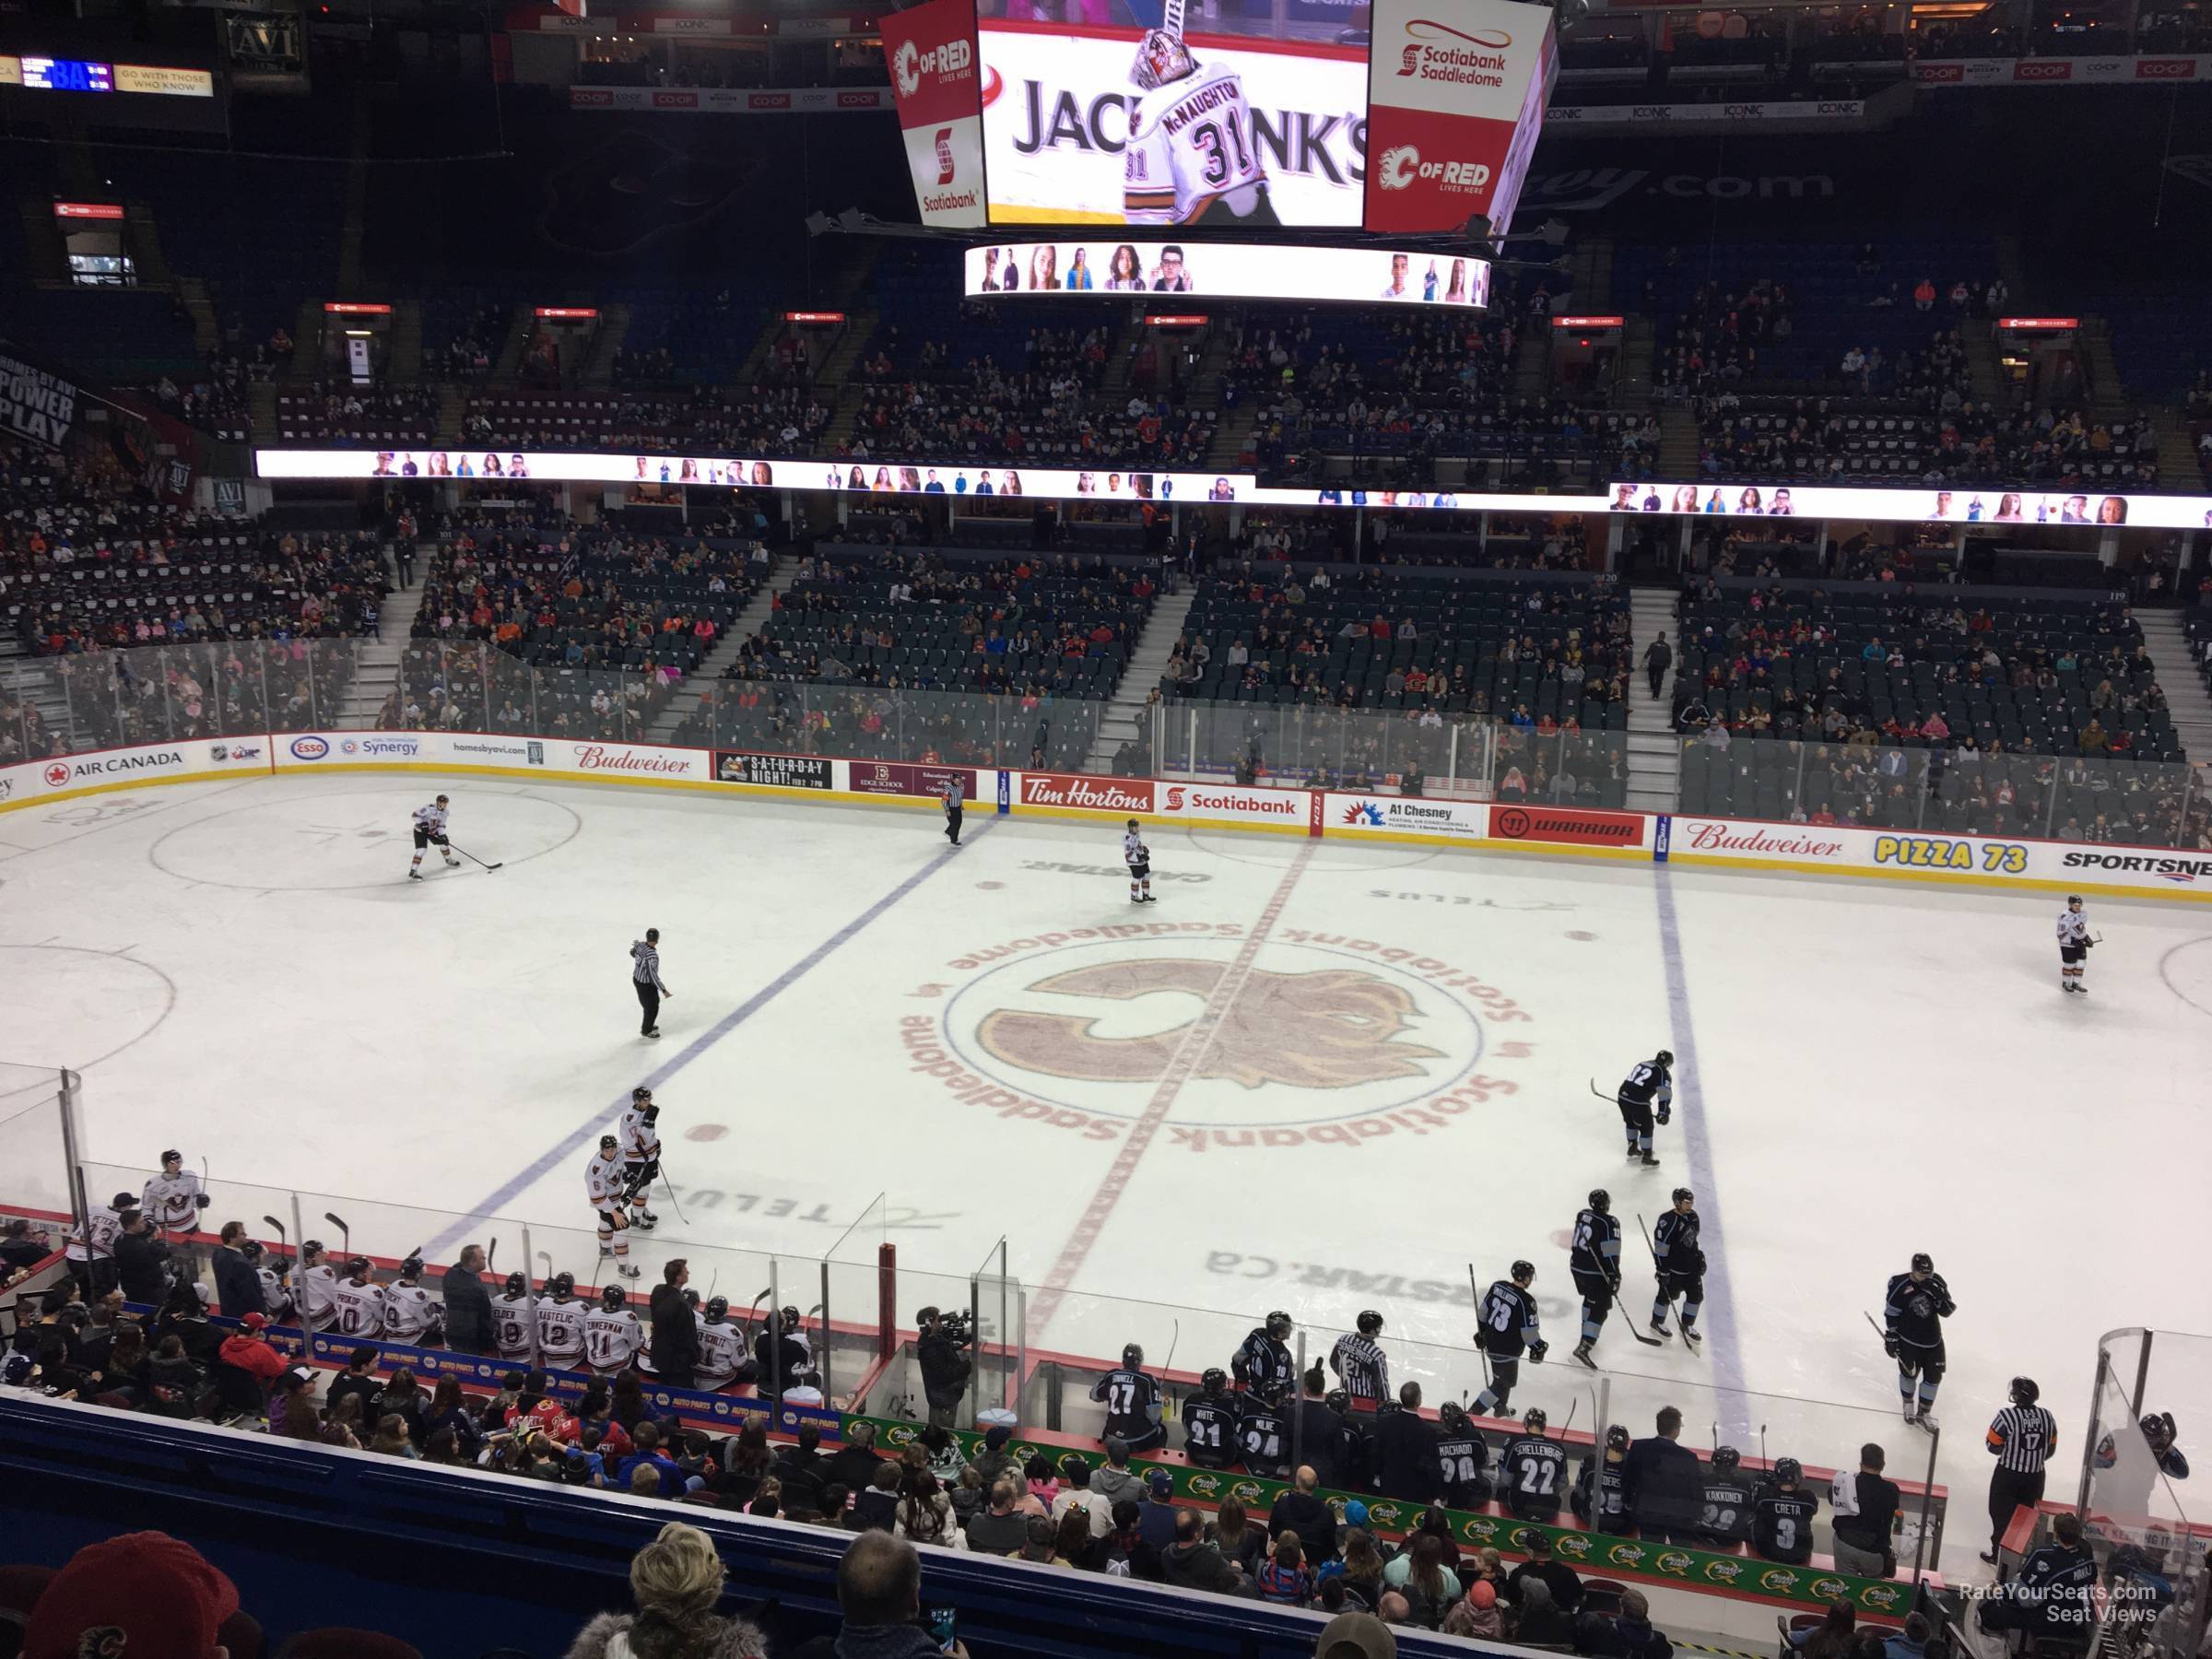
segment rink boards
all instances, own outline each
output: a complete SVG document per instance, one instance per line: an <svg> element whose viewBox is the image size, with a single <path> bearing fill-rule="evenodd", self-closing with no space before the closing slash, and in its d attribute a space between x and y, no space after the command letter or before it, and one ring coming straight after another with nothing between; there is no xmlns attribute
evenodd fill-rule
<svg viewBox="0 0 2212 1659"><path fill-rule="evenodd" d="M0 767L0 811L154 784L219 782L257 775L408 771L621 784L830 803L903 806L935 811L946 782L959 781L971 810L1114 823L1133 817L1159 824L1285 835L1714 867L1794 871L2027 890L2079 891L2159 900L2212 900L2212 855L2169 850L1640 813L1166 780L1127 779L940 764L466 733L332 731L232 736L100 750Z"/></svg>

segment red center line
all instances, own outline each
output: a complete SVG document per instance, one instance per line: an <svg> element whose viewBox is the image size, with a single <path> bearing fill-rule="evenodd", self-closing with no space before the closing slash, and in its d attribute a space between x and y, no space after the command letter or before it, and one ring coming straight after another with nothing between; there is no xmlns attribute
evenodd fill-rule
<svg viewBox="0 0 2212 1659"><path fill-rule="evenodd" d="M1036 1342L1050 1324L1075 1275L1080 1270L1127 1187L1129 1181L1188 1080L1194 1075L1216 1040L1220 1025L1248 980L1259 952L1268 939L1313 852L1312 841L1300 844L1289 866L1229 968L1217 983L1198 1017L1186 1030L1146 1108L1132 1127L1052 1268L1048 1283L1029 1298L1029 1340Z"/></svg>

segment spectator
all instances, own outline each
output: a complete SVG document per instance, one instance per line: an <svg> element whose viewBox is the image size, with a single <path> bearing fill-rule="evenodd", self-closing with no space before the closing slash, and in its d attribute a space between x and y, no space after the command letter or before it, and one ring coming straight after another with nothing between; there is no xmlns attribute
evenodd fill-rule
<svg viewBox="0 0 2212 1659"><path fill-rule="evenodd" d="M1802 1659L1848 1659L1855 1639L1855 1611L1850 1604L1839 1601L1830 1606L1822 1624L1792 1631L1787 1619L1778 1616L1777 1625L1785 1645Z"/></svg>
<svg viewBox="0 0 2212 1659"><path fill-rule="evenodd" d="M782 1448L771 1465L782 1488L784 1506L787 1510L799 1504L802 1499L806 1508L818 1508L823 1488L830 1482L830 1459L819 1453L820 1431L818 1424L809 1421L802 1424L794 1443Z"/></svg>
<svg viewBox="0 0 2212 1659"><path fill-rule="evenodd" d="M1613 1637L1625 1659L1672 1659L1672 1643L1651 1624L1647 1597L1639 1590L1631 1588L1622 1594L1620 1613L1609 1622Z"/></svg>
<svg viewBox="0 0 2212 1659"><path fill-rule="evenodd" d="M1548 1535L1535 1530L1529 1539L1526 1559L1515 1568L1507 1582L1506 1595L1516 1602L1525 1595L1527 1583L1533 1580L1543 1583L1549 1590L1549 1599L1563 1614L1571 1616L1579 1609L1583 1594L1582 1583L1572 1568L1556 1559Z"/></svg>
<svg viewBox="0 0 2212 1659"><path fill-rule="evenodd" d="M1172 1586L1227 1594L1241 1594L1245 1582L1215 1545L1205 1540L1203 1518L1195 1510L1181 1509L1176 1513L1174 1540L1161 1555L1162 1581Z"/></svg>
<svg viewBox="0 0 2212 1659"><path fill-rule="evenodd" d="M1868 1577L1888 1577L1896 1571L1890 1540L1902 1511L1902 1495L1897 1485L1884 1477L1885 1452L1879 1444L1864 1444L1857 1474L1837 1473L1832 1484L1832 1551L1836 1571Z"/></svg>
<svg viewBox="0 0 2212 1659"><path fill-rule="evenodd" d="M374 1373L380 1355L376 1347L364 1344L356 1347L350 1353L347 1371L328 1385L325 1391L324 1408L326 1415L335 1415L345 1398L358 1395L363 1422L374 1421L371 1407L382 1392L382 1385Z"/></svg>
<svg viewBox="0 0 2212 1659"><path fill-rule="evenodd" d="M1901 1631L1888 1636L1882 1644L1886 1659L1923 1659L1932 1632L1930 1622L1923 1614L1916 1611L1908 1614Z"/></svg>
<svg viewBox="0 0 2212 1659"><path fill-rule="evenodd" d="M441 1278L447 1346L457 1352L489 1356L494 1350L491 1301L481 1277L486 1265L484 1248L478 1244L465 1245L454 1265L449 1267Z"/></svg>
<svg viewBox="0 0 2212 1659"><path fill-rule="evenodd" d="M127 1301L158 1307L166 1299L168 1285L166 1271L170 1256L169 1247L155 1235L143 1209L132 1209L123 1214L113 1253L119 1285Z"/></svg>
<svg viewBox="0 0 2212 1659"><path fill-rule="evenodd" d="M921 1557L912 1545L872 1530L857 1536L847 1549L838 1571L838 1595L842 1620L837 1636L815 1638L794 1650L790 1659L936 1659L942 1650L959 1659L968 1659L966 1648L957 1641L944 1651L921 1620Z"/></svg>
<svg viewBox="0 0 2212 1659"><path fill-rule="evenodd" d="M1567 1645L1572 1641L1573 1625L1569 1617L1558 1606L1545 1580L1530 1580L1524 1585L1520 1602L1509 1606L1510 1627L1508 1639L1521 1645Z"/></svg>
<svg viewBox="0 0 2212 1659"><path fill-rule="evenodd" d="M1255 1581L1270 1554L1266 1533L1249 1524L1247 1512L1241 1501L1232 1497L1219 1503L1208 1535L1219 1549L1225 1559L1237 1566L1247 1581Z"/></svg>
<svg viewBox="0 0 2212 1659"><path fill-rule="evenodd" d="M1396 1648L1394 1634L1382 1619L1369 1613L1348 1611L1335 1617L1323 1629L1315 1648L1315 1659L1395 1659Z"/></svg>
<svg viewBox="0 0 2212 1659"><path fill-rule="evenodd" d="M1009 1471L1001 1475L992 1486L988 1511L971 1518L965 1532L971 1550L986 1555L1011 1556L1020 1551L1028 1540L1028 1516L1020 1512L1019 1504L1022 1494L1019 1476Z"/></svg>
<svg viewBox="0 0 2212 1659"><path fill-rule="evenodd" d="M1073 1570L1089 1570L1096 1543L1090 1533L1088 1517L1079 1508L1063 1511L1055 1525L1055 1538L1051 1564Z"/></svg>
<svg viewBox="0 0 2212 1659"><path fill-rule="evenodd" d="M962 1539L950 1499L936 1477L927 1469L908 1469L900 1478L893 1528L897 1535L915 1542L959 1547Z"/></svg>
<svg viewBox="0 0 2212 1659"><path fill-rule="evenodd" d="M147 1531L115 1536L80 1548L41 1592L20 1639L24 1659L70 1659L94 1653L174 1654L189 1659L211 1659L226 1652L220 1641L224 1623L239 1611L239 1595L231 1581L191 1547L164 1533Z"/></svg>
<svg viewBox="0 0 2212 1659"><path fill-rule="evenodd" d="M842 1484L856 1493L866 1489L871 1484L877 1469L883 1460L875 1450L876 1429L867 1422L853 1422L850 1426L838 1451L828 1458L827 1478Z"/></svg>
<svg viewBox="0 0 2212 1659"><path fill-rule="evenodd" d="M856 1492L852 1514L856 1528L873 1527L887 1532L897 1532L900 1500L900 1473L898 1465L888 1461L879 1461L870 1477L868 1486Z"/></svg>
<svg viewBox="0 0 2212 1659"><path fill-rule="evenodd" d="M1668 1406L1656 1414L1655 1435L1638 1440L1631 1446L1622 1471L1626 1502L1642 1537L1656 1542L1693 1543L1702 1509L1702 1470L1695 1454L1678 1444L1682 1420L1680 1409Z"/></svg>
<svg viewBox="0 0 2212 1659"><path fill-rule="evenodd" d="M1111 1506L1124 1500L1137 1501L1143 1494L1143 1481L1130 1466L1131 1449L1126 1441L1115 1436L1107 1436L1102 1444L1107 1460L1105 1467L1092 1471L1090 1477L1090 1489L1099 1494Z"/></svg>
<svg viewBox="0 0 2212 1659"><path fill-rule="evenodd" d="M1060 1528L1046 1513L1024 1516L1025 1535L1023 1547L1016 1559L1037 1563L1050 1563L1054 1558L1058 1547Z"/></svg>
<svg viewBox="0 0 2212 1659"><path fill-rule="evenodd" d="M1088 1463L1080 1454L1070 1453L1063 1457L1060 1465L1062 1488L1052 1502L1051 1512L1056 1522L1073 1510L1084 1512L1092 1539L1103 1540L1112 1530L1112 1505L1090 1488L1091 1471Z"/></svg>
<svg viewBox="0 0 2212 1659"><path fill-rule="evenodd" d="M1277 1537L1287 1529L1297 1532L1310 1561L1317 1563L1329 1561L1337 1554L1337 1524L1335 1511L1317 1497L1318 1475L1312 1465L1301 1465L1296 1471L1295 1485L1277 1499L1268 1517L1267 1533Z"/></svg>
<svg viewBox="0 0 2212 1659"><path fill-rule="evenodd" d="M686 1259L675 1258L664 1267L664 1284L653 1290L649 1302L652 1328L652 1350L655 1371L661 1382L671 1387L689 1387L695 1384L700 1346L696 1318L682 1291L689 1277Z"/></svg>
<svg viewBox="0 0 2212 1659"><path fill-rule="evenodd" d="M1259 1598L1278 1605L1302 1608L1312 1598L1314 1588L1314 1575L1303 1565L1303 1552L1296 1532L1287 1529L1278 1535L1269 1562L1261 1570L1256 1583Z"/></svg>
<svg viewBox="0 0 2212 1659"><path fill-rule="evenodd" d="M1487 1581L1477 1580L1452 1607L1441 1623L1444 1634L1474 1639L1501 1640L1503 1635L1503 1626L1496 1589Z"/></svg>
<svg viewBox="0 0 2212 1659"><path fill-rule="evenodd" d="M236 1368L253 1378L257 1387L265 1390L287 1370L287 1360L270 1344L266 1335L268 1318L259 1312L251 1312L241 1318L240 1330L224 1340L218 1353L221 1363Z"/></svg>
<svg viewBox="0 0 2212 1659"><path fill-rule="evenodd" d="M1424 1529L1414 1537L1407 1556L1408 1567L1402 1582L1396 1586L1407 1603L1406 1621L1429 1630L1437 1630L1461 1592L1457 1578L1446 1569L1443 1541L1434 1533Z"/></svg>
<svg viewBox="0 0 2212 1659"><path fill-rule="evenodd" d="M1124 1500L1113 1506L1113 1530L1096 1554L1103 1571L1111 1574L1158 1582L1162 1578L1160 1552L1145 1540L1141 1527L1141 1504Z"/></svg>
<svg viewBox="0 0 2212 1659"><path fill-rule="evenodd" d="M1147 1496L1138 1508L1138 1526L1146 1547L1156 1552L1165 1551L1174 1540L1180 1510L1172 1501L1173 1478L1167 1469L1154 1469L1148 1477ZM1324 1560L1333 1551L1333 1547L1312 1559ZM1324 1513L1329 1512L1324 1504Z"/></svg>
<svg viewBox="0 0 2212 1659"><path fill-rule="evenodd" d="M566 1659L762 1659L768 1645L759 1629L745 1620L720 1618L714 1610L722 1593L725 1572L711 1538L684 1523L670 1523L632 1559L629 1576L637 1614L601 1614L591 1619L567 1650Z"/></svg>

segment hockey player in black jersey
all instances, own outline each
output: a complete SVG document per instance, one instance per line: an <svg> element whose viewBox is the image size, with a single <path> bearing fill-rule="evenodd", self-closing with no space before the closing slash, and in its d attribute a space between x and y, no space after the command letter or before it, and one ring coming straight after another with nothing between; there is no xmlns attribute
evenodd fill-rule
<svg viewBox="0 0 2212 1659"><path fill-rule="evenodd" d="M1448 1507L1462 1510L1474 1509L1490 1500L1493 1489L1485 1470L1488 1447L1460 1404L1447 1400L1440 1406L1434 1450L1441 1477L1443 1500Z"/></svg>
<svg viewBox="0 0 2212 1659"><path fill-rule="evenodd" d="M1528 1292L1535 1277L1534 1265L1524 1260L1512 1263L1510 1280L1496 1280L1485 1294L1478 1311L1479 1327L1474 1335L1488 1359L1489 1381L1476 1402L1479 1415L1503 1415L1518 1378L1520 1358L1524 1348L1532 1363L1542 1363L1548 1347L1541 1337L1535 1300Z"/></svg>
<svg viewBox="0 0 2212 1659"><path fill-rule="evenodd" d="M1296 1379L1294 1357L1286 1341L1294 1326L1288 1312L1278 1311L1268 1313L1264 1325L1253 1329L1230 1362L1237 1383L1247 1389L1293 1385Z"/></svg>
<svg viewBox="0 0 2212 1659"><path fill-rule="evenodd" d="M1500 1459L1501 1498L1512 1513L1520 1519L1548 1521L1556 1516L1569 1484L1565 1448L1546 1437L1548 1418L1543 1410L1532 1407L1524 1417L1524 1432L1509 1441Z"/></svg>
<svg viewBox="0 0 2212 1659"><path fill-rule="evenodd" d="M1621 1286L1619 1266L1620 1231L1618 1221L1611 1216L1609 1194L1602 1188L1591 1191L1587 1206L1577 1214L1571 1247L1571 1276L1583 1300L1582 1336L1572 1357L1594 1370L1593 1349Z"/></svg>
<svg viewBox="0 0 2212 1659"><path fill-rule="evenodd" d="M1402 1383L1396 1402L1386 1402L1378 1412L1373 1429L1378 1488L1386 1496L1406 1501L1427 1503L1441 1489L1433 1431L1420 1413L1421 1391L1418 1382Z"/></svg>
<svg viewBox="0 0 2212 1659"><path fill-rule="evenodd" d="M1804 1486L1800 1463L1795 1458L1783 1457L1774 1464L1772 1485L1762 1489L1754 1500L1751 1533L1752 1550L1761 1558L1791 1565L1803 1565L1809 1559L1812 1543L1812 1523L1818 1507L1817 1496Z"/></svg>
<svg viewBox="0 0 2212 1659"><path fill-rule="evenodd" d="M1246 1470L1257 1477L1280 1480L1290 1477L1290 1425L1282 1407L1287 1391L1277 1389L1248 1396L1239 1418L1239 1441L1241 1459Z"/></svg>
<svg viewBox="0 0 2212 1659"><path fill-rule="evenodd" d="M1372 1437L1366 1426L1367 1419L1353 1411L1348 1392L1337 1388L1325 1394L1325 1407L1337 1418L1342 1477L1340 1484L1344 1489L1372 1490L1375 1477L1375 1455Z"/></svg>
<svg viewBox="0 0 2212 1659"><path fill-rule="evenodd" d="M1657 1288L1649 1327L1663 1338L1672 1335L1665 1319L1669 1303L1678 1295L1684 1299L1679 1320L1683 1339L1694 1349L1702 1338L1695 1324L1701 1308L1706 1259L1700 1244L1700 1223L1694 1207L1694 1193L1685 1186L1673 1192L1673 1208L1657 1220L1652 1242L1656 1268Z"/></svg>
<svg viewBox="0 0 2212 1659"><path fill-rule="evenodd" d="M1742 1475L1740 1454L1735 1447L1724 1445L1713 1449L1710 1468L1702 1480L1702 1499L1699 1532L1704 1540L1729 1547L1747 1540L1750 1535L1755 1488Z"/></svg>
<svg viewBox="0 0 2212 1659"><path fill-rule="evenodd" d="M1660 1162L1653 1153L1653 1122L1663 1126L1670 1121L1672 1095L1671 1069L1676 1060L1670 1050L1661 1049L1652 1060L1636 1063L1621 1084L1616 1097L1627 1133L1629 1159L1653 1168Z"/></svg>
<svg viewBox="0 0 2212 1659"><path fill-rule="evenodd" d="M1205 1371L1199 1394L1185 1400L1182 1413L1186 1439L1185 1460L1196 1466L1213 1469L1225 1469L1236 1462L1240 1452L1238 1430L1240 1414L1236 1398L1228 1392L1228 1375L1218 1367Z"/></svg>
<svg viewBox="0 0 2212 1659"><path fill-rule="evenodd" d="M1628 1526L1627 1498L1623 1472L1630 1438L1625 1426L1616 1425L1608 1428L1602 1449L1594 1448L1583 1462L1570 1500L1573 1512L1585 1524L1599 1532L1624 1533Z"/></svg>
<svg viewBox="0 0 2212 1659"><path fill-rule="evenodd" d="M1101 1378L1090 1390L1090 1400L1106 1405L1106 1420L1102 1438L1124 1440L1133 1453L1164 1445L1166 1437L1159 1383L1143 1371L1144 1353L1140 1346L1129 1343L1123 1350L1121 1366Z"/></svg>
<svg viewBox="0 0 2212 1659"><path fill-rule="evenodd" d="M1956 1311L1944 1278L1934 1271L1931 1256L1923 1252L1912 1256L1909 1271L1889 1278L1885 1301L1884 1346L1887 1353L1898 1362L1900 1394L1906 1422L1934 1428L1933 1408L1947 1363L1941 1320Z"/></svg>

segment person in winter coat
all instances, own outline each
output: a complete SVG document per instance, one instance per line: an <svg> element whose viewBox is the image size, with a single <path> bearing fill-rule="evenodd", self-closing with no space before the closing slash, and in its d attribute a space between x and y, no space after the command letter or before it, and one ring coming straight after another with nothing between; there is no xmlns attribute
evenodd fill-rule
<svg viewBox="0 0 2212 1659"><path fill-rule="evenodd" d="M1171 1586L1226 1594L1241 1594L1246 1586L1243 1580L1215 1545L1205 1540L1203 1516L1195 1510L1185 1508L1177 1510L1174 1542L1161 1553L1162 1579Z"/></svg>
<svg viewBox="0 0 2212 1659"><path fill-rule="evenodd" d="M257 1312L245 1314L240 1329L224 1339L218 1353L221 1362L246 1372L265 1390L287 1371L288 1360L269 1344L265 1335L268 1321L265 1315Z"/></svg>
<svg viewBox="0 0 2212 1659"><path fill-rule="evenodd" d="M1441 1627L1444 1634L1481 1640L1502 1640L1502 1623L1495 1587L1488 1581L1477 1580L1446 1615Z"/></svg>
<svg viewBox="0 0 2212 1659"><path fill-rule="evenodd" d="M590 1620L567 1650L566 1659L765 1659L768 1650L764 1632L747 1621L716 1616L725 1573L712 1542L698 1528L673 1522L633 1558L629 1577L638 1609L635 1615L602 1614Z"/></svg>
<svg viewBox="0 0 2212 1659"><path fill-rule="evenodd" d="M928 1628L921 1622L921 1557L912 1544L873 1529L858 1535L847 1549L838 1571L838 1596L843 1622L836 1637L817 1637L793 1649L789 1659L939 1659L941 1650ZM954 1659L970 1659L965 1646L955 1640L948 1651ZM568 1659L594 1659L572 1652Z"/></svg>

